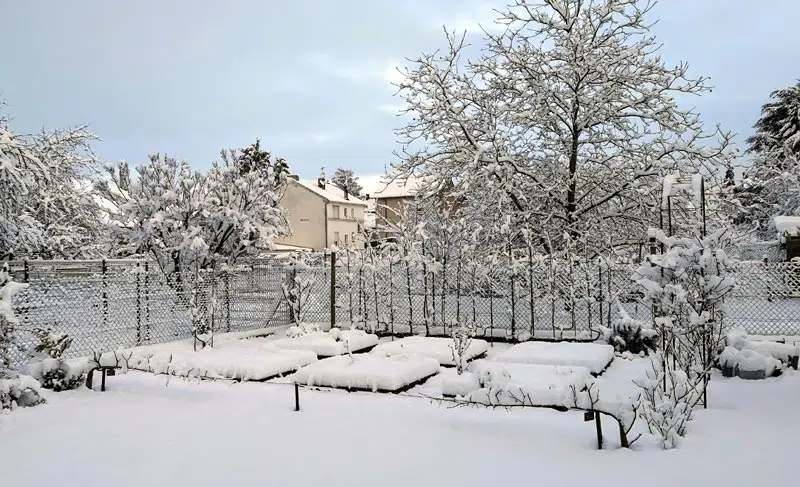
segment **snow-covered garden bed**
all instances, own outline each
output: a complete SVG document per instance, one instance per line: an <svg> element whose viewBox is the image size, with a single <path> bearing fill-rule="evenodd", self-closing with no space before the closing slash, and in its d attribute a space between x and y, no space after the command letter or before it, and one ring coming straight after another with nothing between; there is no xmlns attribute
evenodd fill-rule
<svg viewBox="0 0 800 487"><path fill-rule="evenodd" d="M557 343L539 342L526 342L515 345L492 358L493 361L514 363L584 367L588 368L592 374L601 374L614 358L614 348L610 345L590 343L579 343L561 342Z"/></svg>
<svg viewBox="0 0 800 487"><path fill-rule="evenodd" d="M367 354L361 354L349 356L345 355L323 359L302 368L292 377L296 383L312 386L319 386L378 392L397 392L436 374L439 370L441 364L435 359L418 355L407 355L397 354L389 356L385 354L374 352Z"/></svg>
<svg viewBox="0 0 800 487"><path fill-rule="evenodd" d="M291 327L287 332L287 337L270 342L277 348L292 350L306 350L314 352L318 357L329 357L368 350L378 344L378 335L367 333L362 330L343 330L335 328L327 332L318 330L319 329L293 334Z"/></svg>
<svg viewBox="0 0 800 487"><path fill-rule="evenodd" d="M249 346L238 347L232 344L217 348L207 348L199 351L179 350L174 351L164 350L145 352L134 352L128 362L130 368L165 375L214 379L226 379L242 381L259 381L291 373L317 360L317 355L313 351L279 349L266 344L257 348Z"/></svg>
<svg viewBox="0 0 800 487"><path fill-rule="evenodd" d="M493 384L506 383L523 384L529 388L538 388L549 391L567 388L574 385L579 391L594 380L590 371L587 367L578 367L534 364L497 362L481 359L469 364L465 373L460 375L449 375L442 380L442 395L447 396L466 396L470 393Z"/></svg>
<svg viewBox="0 0 800 487"><path fill-rule="evenodd" d="M386 355L398 355L413 354L434 359L443 366L454 366L457 362L453 340L449 338L410 336L395 341L382 343L375 347L374 352ZM464 360L468 361L486 354L489 347L485 340L477 339L472 339L464 354Z"/></svg>

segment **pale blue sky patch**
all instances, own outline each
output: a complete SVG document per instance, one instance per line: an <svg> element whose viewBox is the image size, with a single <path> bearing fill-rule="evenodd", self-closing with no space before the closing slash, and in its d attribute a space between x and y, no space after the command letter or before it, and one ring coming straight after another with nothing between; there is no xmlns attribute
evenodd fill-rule
<svg viewBox="0 0 800 487"><path fill-rule="evenodd" d="M223 147L241 147L261 137L263 146L288 159L293 170L304 177L317 177L320 165L332 170L341 165L365 174L381 172L393 160L400 105L389 82L398 78L394 68L414 57L445 45L441 25L471 32L471 41L478 41L478 23L492 29L493 7L500 8L506 1L456 0L410 0L399 2L360 0L294 2L290 0L195 0L116 2L97 0L45 2L0 0L0 29L6 40L0 71L0 95L8 102L15 129L22 132L86 123L105 140L96 146L98 154L111 161L125 158L134 164L145 161L148 152L163 152L188 160L197 167L207 167ZM689 61L692 73L711 76L715 91L693 101L710 127L716 122L746 137L770 91L796 82L800 37L795 33L800 4L795 0L772 0L764 4L745 0L662 0L654 11L655 33L664 44L663 56L668 62Z"/></svg>

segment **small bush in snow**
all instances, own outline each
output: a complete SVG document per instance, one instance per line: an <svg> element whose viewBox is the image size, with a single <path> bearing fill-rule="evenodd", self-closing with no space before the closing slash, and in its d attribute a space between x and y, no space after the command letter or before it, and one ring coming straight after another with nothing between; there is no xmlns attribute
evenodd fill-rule
<svg viewBox="0 0 800 487"><path fill-rule="evenodd" d="M0 410L7 409L14 409L17 407L29 407L38 405L44 403L45 399L41 394L41 387L38 381L29 376L21 375L11 371L6 370L4 371L0 370Z"/></svg>
<svg viewBox="0 0 800 487"><path fill-rule="evenodd" d="M468 358L467 352L477 331L477 327L475 323L468 323L464 322L453 328L451 334L453 341L452 348L453 358L456 366L457 374L460 375L466 370Z"/></svg>
<svg viewBox="0 0 800 487"><path fill-rule="evenodd" d="M22 289L26 288L27 284L18 283L13 281L10 274L7 262L4 262L0 270L0 373L5 368L9 367L10 363L10 349L15 346L12 335L18 322L12 308L12 299L14 295Z"/></svg>
<svg viewBox="0 0 800 487"><path fill-rule="evenodd" d="M690 375L683 371L665 366L666 361L662 353L656 353L657 357L651 358L652 370L648 371L646 378L634 382L642 389L641 408L640 414L647 424L650 432L660 438L662 445L665 449L670 449L675 447L679 438L685 434L687 424L691 420L693 409L702 400L703 382L696 373Z"/></svg>
<svg viewBox="0 0 800 487"><path fill-rule="evenodd" d="M613 324L611 328L603 328L604 338L608 344L612 345L617 353L621 354L627 352L637 355L647 354L657 349L659 340L658 332L652 328L648 328L642 321L633 318L619 305L620 318Z"/></svg>
<svg viewBox="0 0 800 487"><path fill-rule="evenodd" d="M33 328L32 333L40 340L34 349L35 353L33 358L24 368L25 373L39 381L42 387L58 392L78 388L84 383L84 375L83 370L73 368L61 357L72 342L72 338L64 333L55 333L51 329Z"/></svg>

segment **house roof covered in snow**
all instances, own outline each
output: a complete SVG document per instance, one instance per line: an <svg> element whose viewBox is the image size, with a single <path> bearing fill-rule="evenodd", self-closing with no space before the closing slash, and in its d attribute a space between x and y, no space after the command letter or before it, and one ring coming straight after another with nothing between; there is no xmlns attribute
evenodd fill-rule
<svg viewBox="0 0 800 487"><path fill-rule="evenodd" d="M301 180L291 179L288 181L298 184L316 194L320 196L327 201L337 203L348 204L362 206L367 206L367 203L352 195L350 195L346 198L343 190L333 184L329 181L326 181L324 189L319 186L318 181L314 180Z"/></svg>
<svg viewBox="0 0 800 487"><path fill-rule="evenodd" d="M413 197L421 184L421 180L417 177L412 175L406 178L400 178L396 176L385 174L373 179L364 178L362 184L363 188L362 192L370 197L370 199L387 198L396 198Z"/></svg>

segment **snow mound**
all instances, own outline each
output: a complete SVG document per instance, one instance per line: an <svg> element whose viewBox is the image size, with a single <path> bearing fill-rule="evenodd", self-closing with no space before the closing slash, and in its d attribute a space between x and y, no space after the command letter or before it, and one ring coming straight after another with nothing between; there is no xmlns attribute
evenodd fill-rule
<svg viewBox="0 0 800 487"><path fill-rule="evenodd" d="M515 345L494 357L491 361L500 362L547 365L556 365L588 368L592 374L600 374L610 363L614 357L614 349L611 345L588 343L577 343L561 342L557 343L539 342L526 342Z"/></svg>
<svg viewBox="0 0 800 487"><path fill-rule="evenodd" d="M454 350L454 344L453 339L433 337L412 336L389 342L383 343L375 347L374 352L386 355L413 354L436 359L441 365L448 366L455 366L456 362ZM464 359L468 361L484 354L488 351L488 342L480 339L472 339L471 342L464 355Z"/></svg>
<svg viewBox="0 0 800 487"><path fill-rule="evenodd" d="M737 328L730 331L726 338L727 345L738 350L751 350L763 355L769 356L786 364L791 364L794 358L800 356L800 349L796 346L784 343L756 340L750 338L742 328Z"/></svg>
<svg viewBox="0 0 800 487"><path fill-rule="evenodd" d="M481 388L481 385L477 374L470 372L465 372L459 375L457 374L449 374L442 378L441 386L442 396L465 396L472 392ZM454 371L454 369L449 370Z"/></svg>
<svg viewBox="0 0 800 487"><path fill-rule="evenodd" d="M388 392L394 392L436 374L440 367L439 362L432 358L416 355L384 355L371 353L351 356L339 356L323 359L302 368L293 376L295 382L305 385Z"/></svg>
<svg viewBox="0 0 800 487"><path fill-rule="evenodd" d="M724 376L732 377L737 374L740 378L747 379L761 379L773 376L777 370L781 369L782 365L779 360L769 355L750 349L738 349L733 346L727 346L720 354L718 359Z"/></svg>
<svg viewBox="0 0 800 487"><path fill-rule="evenodd" d="M513 381L528 384L549 384L567 381L572 384L583 386L593 380L590 369L586 367L576 366L543 365L539 364L511 363L495 362L488 360L477 360L468 365L468 371L475 373L480 380L480 384L488 384L496 377L505 377Z"/></svg>
<svg viewBox="0 0 800 487"><path fill-rule="evenodd" d="M544 397L549 398L553 394L557 394L559 398L566 393L572 394L572 386L578 391L584 390L594 380L589 369L585 367L577 367L516 363L494 362L489 360L481 359L469 364L466 372L460 376L449 376L442 379L442 394L446 396L466 396L482 388L488 389L472 398L480 396L479 403L486 404L486 396L481 394L489 394L488 390L498 391L498 387L505 388L508 384L513 389L517 388L528 392L536 390L537 401ZM560 400L552 404L560 405L564 402ZM509 394L507 389L503 394Z"/></svg>
<svg viewBox="0 0 800 487"><path fill-rule="evenodd" d="M259 348L229 346L225 348L207 348L196 352L182 350L173 352L161 351L146 353L134 353L129 362L130 368L152 372L152 373L195 378L195 377L247 381L259 381L291 373L317 360L317 356L312 351L279 349L266 346Z"/></svg>
<svg viewBox="0 0 800 487"><path fill-rule="evenodd" d="M334 327L330 332L314 331L301 334L295 334L288 338L279 339L269 342L274 346L282 349L311 351L321 357L329 357L346 354L350 352L356 352L371 348L378 344L378 336L361 330L341 330Z"/></svg>

